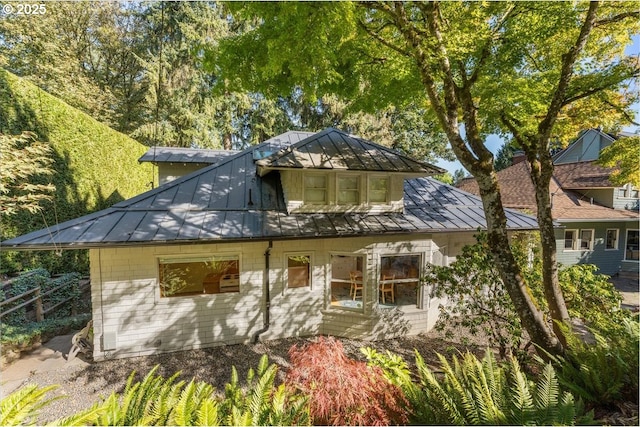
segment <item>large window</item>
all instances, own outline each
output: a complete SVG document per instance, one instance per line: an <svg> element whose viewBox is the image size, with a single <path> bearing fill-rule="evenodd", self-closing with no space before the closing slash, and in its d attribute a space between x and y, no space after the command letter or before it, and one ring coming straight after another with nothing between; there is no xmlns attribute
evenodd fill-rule
<svg viewBox="0 0 640 427"><path fill-rule="evenodd" d="M311 286L311 255L307 254L292 254L286 256L287 262L287 288L302 288Z"/></svg>
<svg viewBox="0 0 640 427"><path fill-rule="evenodd" d="M640 239L639 230L627 230L625 256L625 260L633 260L638 261L640 258Z"/></svg>
<svg viewBox="0 0 640 427"><path fill-rule="evenodd" d="M314 204L327 204L327 175L305 175L305 191L304 195L305 199L305 203Z"/></svg>
<svg viewBox="0 0 640 427"><path fill-rule="evenodd" d="M564 249L567 250L577 250L578 248L578 244L577 240L578 230L565 230L564 241Z"/></svg>
<svg viewBox="0 0 640 427"><path fill-rule="evenodd" d="M232 292L239 292L239 260L237 256L227 257L169 258L160 258L159 263L159 284L161 297L172 297L203 294L214 294Z"/></svg>
<svg viewBox="0 0 640 427"><path fill-rule="evenodd" d="M352 309L363 309L365 277L363 268L364 264L364 256L358 255L331 255L331 305L337 307L342 307Z"/></svg>
<svg viewBox="0 0 640 427"><path fill-rule="evenodd" d="M419 304L418 300L419 282L421 263L421 256L416 254L414 255L398 255L384 256L380 257L379 302L385 305L410 306L415 306Z"/></svg>
<svg viewBox="0 0 640 427"><path fill-rule="evenodd" d="M584 229L580 231L580 249L583 250L593 250L593 246L594 230L590 229Z"/></svg>
<svg viewBox="0 0 640 427"><path fill-rule="evenodd" d="M614 250L618 249L619 230L617 229L607 229L606 232L605 250Z"/></svg>
<svg viewBox="0 0 640 427"><path fill-rule="evenodd" d="M373 176L369 178L369 184L368 203L388 203L389 177L379 177Z"/></svg>
<svg viewBox="0 0 640 427"><path fill-rule="evenodd" d="M337 181L338 192L337 195L337 200L338 204L359 204L360 200L359 177L355 176L338 176Z"/></svg>

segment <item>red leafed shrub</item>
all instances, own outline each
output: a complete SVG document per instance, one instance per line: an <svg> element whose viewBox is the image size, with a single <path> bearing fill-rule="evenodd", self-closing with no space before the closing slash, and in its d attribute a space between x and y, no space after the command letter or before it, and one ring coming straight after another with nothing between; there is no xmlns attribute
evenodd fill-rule
<svg viewBox="0 0 640 427"><path fill-rule="evenodd" d="M390 383L384 377L380 368L368 366L366 362L352 360L345 355L342 343L332 338L325 339L320 337L317 341L298 348L295 344L289 351L292 366L287 375L286 383L309 396L310 410L314 425L381 425L404 424L408 421L407 412L409 403L400 388Z"/></svg>

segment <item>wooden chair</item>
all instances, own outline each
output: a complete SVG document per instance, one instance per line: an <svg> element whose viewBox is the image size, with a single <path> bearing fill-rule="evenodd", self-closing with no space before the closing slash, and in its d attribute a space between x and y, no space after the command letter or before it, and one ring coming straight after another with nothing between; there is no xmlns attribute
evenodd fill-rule
<svg viewBox="0 0 640 427"><path fill-rule="evenodd" d="M350 271L350 282L351 286L350 291L350 296L352 296L352 299L355 300L357 296L357 292L360 291L359 299L360 298L362 299L363 292L363 288L362 273L358 271Z"/></svg>
<svg viewBox="0 0 640 427"><path fill-rule="evenodd" d="M384 305L386 302L386 295L390 293L392 303L395 303L395 285L394 281L395 279L395 275L389 275L383 274L380 282L380 286L379 286L382 302Z"/></svg>

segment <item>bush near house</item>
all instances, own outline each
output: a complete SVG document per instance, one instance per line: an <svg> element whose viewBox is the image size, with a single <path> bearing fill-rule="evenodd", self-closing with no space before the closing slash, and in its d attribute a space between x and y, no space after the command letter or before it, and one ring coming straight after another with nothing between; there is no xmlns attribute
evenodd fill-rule
<svg viewBox="0 0 640 427"><path fill-rule="evenodd" d="M403 359L390 353L384 355L371 349L363 349L370 363L348 359L335 340L319 340L301 348L292 347L293 364L283 384L275 385L277 367L269 364L264 355L256 370L249 372L245 383L241 384L233 367L231 380L222 392L217 392L209 383L177 381L178 374L166 379L155 374L157 367L138 382L133 381L135 373L131 373L123 393L114 393L90 408L52 423L56 425L310 425L324 425L338 422L342 425L395 424L415 423L419 424L530 425L592 423L592 413L586 413L580 401L562 387L551 364L547 364L537 376L531 379L526 376L515 357L499 364L489 350L481 360L469 353L449 361L440 356L440 366L436 369L428 367L420 355L416 354L417 372L412 373ZM27 385L2 401L0 425L18 425L37 421L36 411L48 401L46 394L51 389ZM307 363L323 359L333 365Z"/></svg>
<svg viewBox="0 0 640 427"><path fill-rule="evenodd" d="M39 141L49 144L52 149L51 158L55 173L50 177L43 177L55 185L56 190L53 202L44 202L41 215L24 212L0 218L0 241L37 230L105 208L119 201L132 197L149 189L148 183L152 180L152 169L150 164L138 164L137 159L145 152L146 147L132 139L114 130L40 89L33 84L0 68L0 133L17 135L24 131L31 131L36 134ZM2 274L30 268L43 267L55 273L76 270L88 273L88 263L86 251L42 252L22 252L2 251L0 261ZM45 182L33 182L40 185Z"/></svg>
<svg viewBox="0 0 640 427"><path fill-rule="evenodd" d="M0 339L2 358L2 365L20 357L20 352L30 350L35 346L57 335L64 334L84 327L91 318L91 305L89 300L83 300L80 294L79 281L80 273L68 273L54 279L46 269L35 269L19 276L0 292L0 300L4 301L38 287L43 295L41 300L44 307L59 306L46 314L44 319L40 321L34 319L32 310L28 314L27 307L23 307L3 316L0 325ZM22 304L27 300L33 298L33 293L12 303L2 305L0 309L3 313ZM75 304L77 310L75 315L71 307ZM49 291L53 292L45 295Z"/></svg>

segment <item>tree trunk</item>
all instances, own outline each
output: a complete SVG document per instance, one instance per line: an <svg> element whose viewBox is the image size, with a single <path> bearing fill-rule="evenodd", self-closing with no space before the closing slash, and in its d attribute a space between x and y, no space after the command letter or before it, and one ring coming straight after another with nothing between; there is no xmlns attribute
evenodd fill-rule
<svg viewBox="0 0 640 427"><path fill-rule="evenodd" d="M537 307L523 278L522 273L515 259L511 250L506 227L507 219L502 203L496 173L490 173L476 174L475 178L478 183L487 221L488 242L492 250L493 257L505 287L525 328L530 336L533 342L546 351L552 354L561 354L563 350L563 345L545 321L543 312Z"/></svg>
<svg viewBox="0 0 640 427"><path fill-rule="evenodd" d="M566 340L559 325L561 323L569 324L570 319L562 291L559 283L557 261L557 253L551 203L550 186L553 170L553 165L551 157L547 150L541 157L540 161L529 162L532 169L531 175L535 188L535 193L537 205L537 218L541 236L543 289L553 323L553 330L564 346L566 345Z"/></svg>

